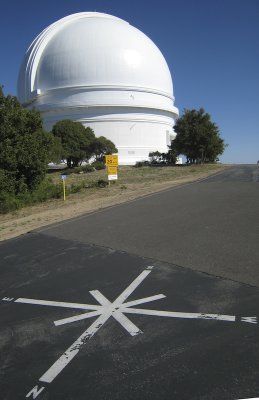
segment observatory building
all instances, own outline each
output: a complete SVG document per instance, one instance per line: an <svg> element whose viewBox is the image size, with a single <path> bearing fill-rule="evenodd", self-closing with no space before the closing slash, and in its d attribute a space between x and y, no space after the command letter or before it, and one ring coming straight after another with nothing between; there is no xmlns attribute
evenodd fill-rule
<svg viewBox="0 0 259 400"><path fill-rule="evenodd" d="M114 142L119 152L119 164L129 165L148 158L149 152L155 151L166 152L171 141L175 136L173 127L179 111L174 105L173 87L171 75L167 63L157 46L143 33L122 19L106 14L94 12L82 12L65 17L49 26L37 36L28 49L21 66L18 81L18 99L24 106L37 109L41 112L46 130L50 130L57 121L67 119L78 121L94 130L96 136L104 136Z"/></svg>

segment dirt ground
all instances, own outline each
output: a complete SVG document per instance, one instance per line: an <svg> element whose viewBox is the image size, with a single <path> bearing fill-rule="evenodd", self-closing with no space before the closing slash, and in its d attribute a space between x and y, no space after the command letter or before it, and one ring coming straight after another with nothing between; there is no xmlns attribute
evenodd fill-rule
<svg viewBox="0 0 259 400"><path fill-rule="evenodd" d="M10 214L0 215L0 241L5 240L19 236L41 227L69 219L101 209L125 202L173 187L185 184L202 179L216 173L227 167L221 165L216 165L209 169L193 169L184 174L173 175L171 180L169 175L164 178L145 180L138 179L134 182L127 183L126 185L119 181L105 188L93 189L87 189L82 192L71 195L65 201L62 199L49 201L45 203L25 208Z"/></svg>

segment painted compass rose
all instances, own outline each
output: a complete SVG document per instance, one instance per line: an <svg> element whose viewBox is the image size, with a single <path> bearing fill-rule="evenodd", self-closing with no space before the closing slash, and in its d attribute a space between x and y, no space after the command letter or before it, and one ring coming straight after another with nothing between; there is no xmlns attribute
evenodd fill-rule
<svg viewBox="0 0 259 400"><path fill-rule="evenodd" d="M83 312L78 315L54 321L55 326L63 325L85 319L97 317L93 323L81 335L38 380L42 383L51 383L72 360L80 350L82 346L86 345L87 341L92 338L111 316L132 336L138 335L144 333L124 314L133 314L164 317L187 319L218 320L232 323L238 321L255 324L258 323L257 317L244 317L238 318L232 315L209 314L199 313L188 313L165 311L149 309L135 308L137 306L167 297L165 295L159 294L127 302L127 299L151 272L153 267L149 266L135 279L131 283L112 303L98 290L92 290L90 293L100 305L95 305L75 303L41 300L26 298L21 298L15 299L6 297L1 300L6 301L13 301L17 303L68 308L82 310ZM35 399L46 387L37 385L26 395L26 398L31 398Z"/></svg>

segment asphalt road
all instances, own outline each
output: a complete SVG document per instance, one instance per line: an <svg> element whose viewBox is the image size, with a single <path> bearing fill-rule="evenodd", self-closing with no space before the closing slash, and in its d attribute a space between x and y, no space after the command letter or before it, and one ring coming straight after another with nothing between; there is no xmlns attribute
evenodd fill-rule
<svg viewBox="0 0 259 400"><path fill-rule="evenodd" d="M83 243L90 243L166 262L253 285L259 286L259 275L258 271L259 251L259 166L248 166L244 165L233 168L215 176L197 183L190 184L172 189L98 212L42 231L51 236L69 240L77 240Z"/></svg>
<svg viewBox="0 0 259 400"><path fill-rule="evenodd" d="M77 400L162 400L233 400L259 397L259 331L258 216L259 170L257 166L238 166L206 180L166 191L53 226L1 243L0 248L0 343L0 400L34 399Z"/></svg>

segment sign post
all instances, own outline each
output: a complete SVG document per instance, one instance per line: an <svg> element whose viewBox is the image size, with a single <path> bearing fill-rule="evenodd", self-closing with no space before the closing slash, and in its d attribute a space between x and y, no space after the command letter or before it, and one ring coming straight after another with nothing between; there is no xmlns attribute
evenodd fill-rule
<svg viewBox="0 0 259 400"><path fill-rule="evenodd" d="M108 178L109 182L111 180L117 180L118 178L117 166L109 166L107 167L108 171Z"/></svg>
<svg viewBox="0 0 259 400"><path fill-rule="evenodd" d="M108 177L109 185L111 180L117 180L118 178L118 155L106 155L105 158L105 162L107 167Z"/></svg>
<svg viewBox="0 0 259 400"><path fill-rule="evenodd" d="M66 190L65 181L67 177L66 175L61 175L61 177L63 185L63 198L65 202L66 199Z"/></svg>

